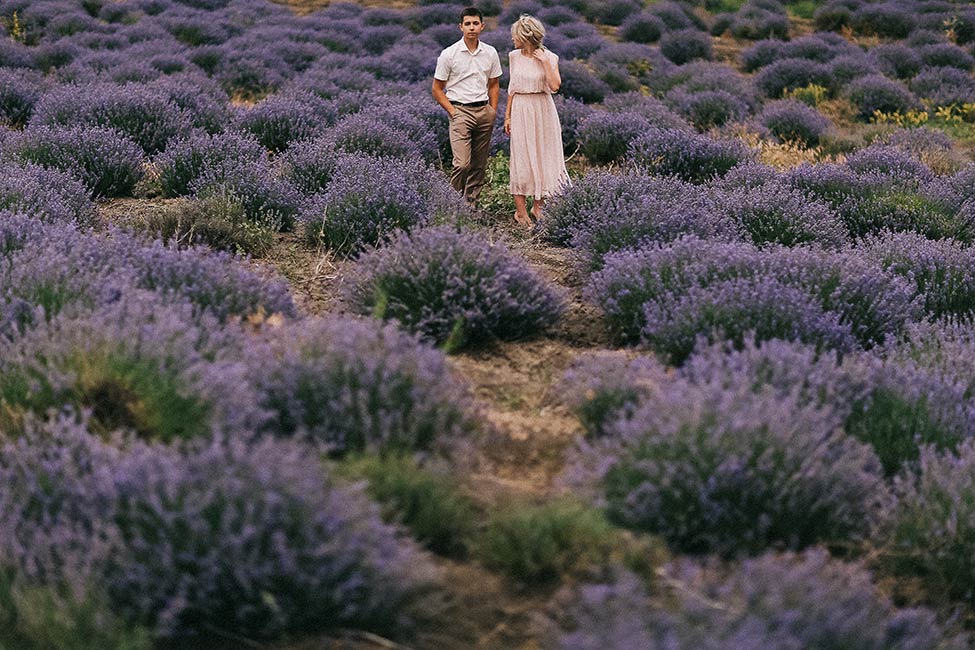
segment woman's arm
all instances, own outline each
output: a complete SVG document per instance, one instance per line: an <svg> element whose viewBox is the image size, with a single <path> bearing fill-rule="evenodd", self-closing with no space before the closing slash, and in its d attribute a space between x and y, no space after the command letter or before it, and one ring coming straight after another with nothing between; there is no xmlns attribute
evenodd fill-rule
<svg viewBox="0 0 975 650"><path fill-rule="evenodd" d="M509 92L506 99L506 106L504 122L504 133L510 135L511 117L511 113L512 101L515 94Z"/></svg>
<svg viewBox="0 0 975 650"><path fill-rule="evenodd" d="M545 50L535 50L531 56L540 61L544 70L546 79L546 83L550 91L554 93L558 91L561 85L561 79L558 68L557 58L555 54Z"/></svg>

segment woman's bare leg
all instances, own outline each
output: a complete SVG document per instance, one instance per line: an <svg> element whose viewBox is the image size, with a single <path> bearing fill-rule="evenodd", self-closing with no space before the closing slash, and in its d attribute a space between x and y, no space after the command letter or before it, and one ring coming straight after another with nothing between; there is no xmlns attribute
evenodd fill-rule
<svg viewBox="0 0 975 650"><path fill-rule="evenodd" d="M531 215L533 216L536 221L542 219L542 212L544 205L544 198L540 198L538 199L534 199L533 204L531 211Z"/></svg>
<svg viewBox="0 0 975 650"><path fill-rule="evenodd" d="M532 222L527 209L526 197L523 195L513 195L516 210L514 217L517 222L521 225L527 226L531 226Z"/></svg>

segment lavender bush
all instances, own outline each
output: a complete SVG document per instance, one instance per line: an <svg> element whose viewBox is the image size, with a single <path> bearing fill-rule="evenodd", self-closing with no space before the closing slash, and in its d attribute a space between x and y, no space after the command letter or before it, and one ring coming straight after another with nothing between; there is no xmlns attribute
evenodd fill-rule
<svg viewBox="0 0 975 650"><path fill-rule="evenodd" d="M858 540L868 533L883 486L879 464L869 448L837 431L835 420L827 413L797 404L795 399L674 382L658 386L631 418L619 421L604 438L581 447L570 471L593 482L612 520L627 527L662 535L674 550L692 553L716 553L727 556L757 554L774 544L797 550L823 540Z"/></svg>
<svg viewBox="0 0 975 650"><path fill-rule="evenodd" d="M872 35L897 39L906 37L915 27L915 20L912 11L903 5L895 2L881 2L862 5L851 14L850 23L853 29L859 34Z"/></svg>
<svg viewBox="0 0 975 650"><path fill-rule="evenodd" d="M815 84L828 87L830 85L829 68L827 64L811 62L806 60L788 58L776 60L763 68L755 75L754 81L756 87L764 93L766 97L774 99L781 98L785 92Z"/></svg>
<svg viewBox="0 0 975 650"><path fill-rule="evenodd" d="M576 99L588 104L601 102L611 92L607 83L597 78L588 68L581 63L570 60L560 61L560 73L562 80L561 92L565 97Z"/></svg>
<svg viewBox="0 0 975 650"><path fill-rule="evenodd" d="M644 44L657 42L666 29L665 24L657 17L644 11L632 14L621 23L618 30L618 34L621 40Z"/></svg>
<svg viewBox="0 0 975 650"><path fill-rule="evenodd" d="M592 113L579 124L577 135L581 151L593 164L608 164L622 159L630 143L639 136L650 126L650 122L641 114L632 112L600 112Z"/></svg>
<svg viewBox="0 0 975 650"><path fill-rule="evenodd" d="M726 340L740 347L746 335L751 334L759 341L778 339L808 343L825 350L849 351L857 345L848 324L842 323L839 314L824 311L819 302L807 293L770 277L725 280L705 287L695 287L682 294L665 296L663 300L644 304L644 324L641 333L641 342L676 366L682 364L702 338L710 342Z"/></svg>
<svg viewBox="0 0 975 650"><path fill-rule="evenodd" d="M289 93L270 96L242 114L240 118L240 127L251 134L266 148L276 152L284 151L292 142L310 138L335 122L337 118L337 111L333 103L310 93Z"/></svg>
<svg viewBox="0 0 975 650"><path fill-rule="evenodd" d="M704 182L716 176L721 176L736 165L750 158L751 154L741 142L736 140L720 141L704 135L691 134L673 129L650 128L642 135L632 141L628 148L627 158L632 164L653 174L672 175L693 182Z"/></svg>
<svg viewBox="0 0 975 650"><path fill-rule="evenodd" d="M931 316L937 318L949 315L965 316L975 314L975 296L971 289L975 284L975 278L970 277L973 267L970 249L951 240L932 241L915 233L885 233L865 240L861 248L862 252L885 267L911 280L915 285L917 294L924 301L925 311Z"/></svg>
<svg viewBox="0 0 975 650"><path fill-rule="evenodd" d="M209 173L212 168L233 167L239 164L253 163L265 160L267 156L265 149L257 140L249 136L230 132L214 135L196 132L187 137L175 140L154 161L158 170L163 196L173 197L191 194L190 186L202 176Z"/></svg>
<svg viewBox="0 0 975 650"><path fill-rule="evenodd" d="M616 421L632 417L635 410L655 388L656 384L670 380L667 376L665 367L653 358L647 357L628 358L620 354L606 352L585 355L576 359L560 380L557 391L560 399L580 420L586 437L591 439L605 436Z"/></svg>
<svg viewBox="0 0 975 650"><path fill-rule="evenodd" d="M826 650L961 650L967 641L939 624L934 613L923 609L898 609L873 583L871 574L861 564L847 564L833 559L822 549L796 554L768 555L748 560L728 572L714 566L696 567L687 563L668 566L664 573L667 601L657 603L633 574L621 573L609 584L590 584L576 589L574 593L562 592L557 602L563 629L552 634L551 650L597 650L602 647L689 650L757 650L761 648L819 648Z"/></svg>
<svg viewBox="0 0 975 650"><path fill-rule="evenodd" d="M0 69L0 122L13 127L23 127L29 120L33 112L35 104L44 91L45 81L40 75L31 71L20 71L9 69Z"/></svg>
<svg viewBox="0 0 975 650"><path fill-rule="evenodd" d="M434 573L424 556L381 521L375 508L359 491L334 486L307 446L269 439L251 446L240 441L216 442L181 450L132 443L122 452L76 428L59 422L2 448L0 468L7 486L0 508L4 532L1 546L4 562L29 581L55 585L67 579L85 580L104 589L115 612L126 621L147 626L155 639L181 643L214 636L212 621L221 621L248 637L263 638L338 627L359 627L387 634L408 627L405 610L433 581ZM44 477L48 488L41 488L36 478Z"/></svg>
<svg viewBox="0 0 975 650"><path fill-rule="evenodd" d="M826 134L830 126L830 121L818 111L794 100L785 100L768 103L757 118L759 123L781 142L794 142L804 146L814 147L818 145L821 137Z"/></svg>
<svg viewBox="0 0 975 650"><path fill-rule="evenodd" d="M307 204L302 217L307 237L313 241L320 241L340 254L349 255L356 254L364 248L388 240L399 230L408 230L433 222L449 221L466 212L462 201L442 177L432 175L431 170L419 161L387 158L378 159L360 155L345 155L336 160L335 169L322 194Z"/></svg>
<svg viewBox="0 0 975 650"><path fill-rule="evenodd" d="M918 51L912 47L901 43L879 44L868 51L869 60L884 74L897 79L908 80L916 75L922 67L923 63Z"/></svg>
<svg viewBox="0 0 975 650"><path fill-rule="evenodd" d="M905 113L918 107L919 103L914 95L903 84L880 75L868 75L850 82L845 91L846 96L856 107L861 118L870 119L876 112L887 113Z"/></svg>
<svg viewBox="0 0 975 650"><path fill-rule="evenodd" d="M921 452L917 474L906 474L896 479L894 490L897 498L891 509L883 548L885 564L898 574L915 577L934 599L948 598L968 604L975 599L972 589L973 579L971 564L973 520L972 504L975 451L970 440L958 448L957 453L940 453L933 448L925 448Z"/></svg>
<svg viewBox="0 0 975 650"><path fill-rule="evenodd" d="M84 413L91 432L106 434L122 428L146 439L167 441L203 436L230 426L258 424L262 418L245 386L237 385L244 378L240 368L228 362L206 360L220 354L220 334L210 335L203 327L217 327L216 321L195 325L190 318L190 306L168 306L149 295L130 294L129 298L75 318L67 312L15 338L4 352L0 397L7 411L8 426L16 427L25 414L70 409L79 414Z"/></svg>
<svg viewBox="0 0 975 650"><path fill-rule="evenodd" d="M8 137L3 143L4 156L24 164L34 164L61 170L70 173L83 183L94 197L130 196L135 185L143 176L143 151L139 146L117 131L100 127L67 127L33 126L23 132Z"/></svg>
<svg viewBox="0 0 975 650"><path fill-rule="evenodd" d="M934 67L947 67L956 68L969 73L975 65L975 58L964 49L951 43L937 43L919 46L919 54L924 65Z"/></svg>
<svg viewBox="0 0 975 650"><path fill-rule="evenodd" d="M721 281L764 277L807 292L817 300L823 311L840 315L840 323L849 326L856 340L867 346L876 344L901 331L907 323L920 317L920 307L909 282L866 261L854 253L836 253L813 249L772 247L762 250L745 243L715 242L687 236L670 244L647 246L637 251L623 251L606 256L604 268L592 275L583 295L602 308L609 328L621 342L637 342L645 325L644 307L665 300L677 305L689 287L705 288Z"/></svg>
<svg viewBox="0 0 975 650"><path fill-rule="evenodd" d="M954 104L971 103L975 96L975 81L968 72L950 68L925 68L911 80L910 87L912 92L936 106L948 106Z"/></svg>
<svg viewBox="0 0 975 650"><path fill-rule="evenodd" d="M277 160L282 172L283 177L293 184L300 192L307 194L315 194L321 192L327 185L336 169L336 164L339 157L331 138L320 137L293 143Z"/></svg>
<svg viewBox="0 0 975 650"><path fill-rule="evenodd" d="M415 138L403 131L402 126L394 127L376 119L376 116L363 113L358 113L344 117L332 127L324 131L321 140L328 143L337 151L353 154L369 155L375 157L387 156L414 159L421 156L421 151Z"/></svg>
<svg viewBox="0 0 975 650"><path fill-rule="evenodd" d="M810 243L815 243L828 248L837 248L849 242L845 226L839 215L827 204L813 200L800 191L790 188L786 182L771 181L757 187L742 187L726 190L715 200L727 217L741 226L741 230L757 245L775 243L791 246Z"/></svg>
<svg viewBox="0 0 975 650"><path fill-rule="evenodd" d="M299 212L302 199L297 189L286 180L276 177L266 160L250 161L227 159L217 162L212 160L188 186L189 191L200 198L228 196L241 203L248 218L257 224L274 225L276 229L285 230L291 229Z"/></svg>
<svg viewBox="0 0 975 650"><path fill-rule="evenodd" d="M712 58L712 40L709 34L695 29L684 29L686 30L669 31L660 38L660 52L675 64L680 65L696 59L703 59L708 60Z"/></svg>
<svg viewBox="0 0 975 650"><path fill-rule="evenodd" d="M611 182L607 188L614 194L602 196L595 206L583 209L573 215L563 214L562 218L569 217L575 222L569 225L570 244L580 255L580 261L592 269L600 268L606 255L614 251L638 247L652 242L671 241L686 235L694 235L712 240L731 241L740 239L744 234L743 228L720 202L721 197L699 187L672 177L650 177L639 174L631 174Z"/></svg>
<svg viewBox="0 0 975 650"><path fill-rule="evenodd" d="M673 106L677 112L690 122L698 131L706 131L715 127L719 127L729 122L739 121L749 113L749 107L746 101L724 90L706 90L695 92L688 92L678 87L667 94L667 102Z"/></svg>
<svg viewBox="0 0 975 650"><path fill-rule="evenodd" d="M491 244L475 233L461 233L441 227L397 236L387 247L368 252L359 259L343 291L344 300L354 312L374 315L385 320L397 320L408 330L453 349L467 343L475 343L494 338L505 340L534 335L553 324L563 312L562 298L556 290L500 244Z"/></svg>
<svg viewBox="0 0 975 650"><path fill-rule="evenodd" d="M112 84L94 84L78 86L63 86L47 93L38 100L31 125L95 126L115 129L137 143L147 154L151 155L163 150L170 139L185 132L189 127L189 119L168 97L148 86L137 84L116 85Z"/></svg>
<svg viewBox="0 0 975 650"><path fill-rule="evenodd" d="M95 207L85 186L66 172L30 165L22 166L7 164L0 167L0 209L28 214L47 222L74 222L80 225L92 225L96 219Z"/></svg>
<svg viewBox="0 0 975 650"><path fill-rule="evenodd" d="M261 407L272 414L264 429L279 436L305 436L326 444L332 454L367 451L387 453L444 449L464 441L476 427L472 401L464 385L451 372L443 355L391 326L369 321L335 317L300 321L269 331L263 339L246 347L245 358Z"/></svg>
<svg viewBox="0 0 975 650"><path fill-rule="evenodd" d="M730 26L731 34L737 38L754 40L768 38L774 38L787 39L789 34L789 18L783 7L777 3L757 2L746 2L735 14Z"/></svg>

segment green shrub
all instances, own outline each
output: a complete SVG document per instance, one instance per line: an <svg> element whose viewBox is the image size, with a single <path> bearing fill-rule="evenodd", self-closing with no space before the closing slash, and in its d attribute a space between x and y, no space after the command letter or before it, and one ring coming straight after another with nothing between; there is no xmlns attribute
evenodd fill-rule
<svg viewBox="0 0 975 650"><path fill-rule="evenodd" d="M492 514L477 549L479 557L487 566L500 570L509 577L528 586L547 586L565 574L583 570L592 565L608 561L619 542L621 533L612 526L601 512L570 500L562 500L543 505L519 505L499 510Z"/></svg>
<svg viewBox="0 0 975 650"><path fill-rule="evenodd" d="M194 200L182 201L150 217L145 227L149 234L158 236L167 243L172 242L182 245L205 244L214 249L259 257L267 253L274 244L274 233L281 228L280 219L271 214L259 215L255 218L248 218L242 201L230 191L216 189Z"/></svg>
<svg viewBox="0 0 975 650"><path fill-rule="evenodd" d="M6 572L0 572L0 650L144 650L151 648L148 633L143 629L124 626L100 600L86 596L81 598L61 593L53 588L16 584Z"/></svg>
<svg viewBox="0 0 975 650"><path fill-rule="evenodd" d="M345 460L340 466L340 470L349 477L367 479L369 495L383 505L385 518L401 522L420 543L436 553L447 556L462 557L468 552L468 541L473 536L477 512L473 501L464 494L450 477L422 468L411 457L390 455L385 457L367 456Z"/></svg>
<svg viewBox="0 0 975 650"><path fill-rule="evenodd" d="M514 201L510 191L509 161L507 155L502 152L499 152L489 159L486 174L486 181L479 198L479 204L482 210L489 214L501 217L510 217L515 211Z"/></svg>

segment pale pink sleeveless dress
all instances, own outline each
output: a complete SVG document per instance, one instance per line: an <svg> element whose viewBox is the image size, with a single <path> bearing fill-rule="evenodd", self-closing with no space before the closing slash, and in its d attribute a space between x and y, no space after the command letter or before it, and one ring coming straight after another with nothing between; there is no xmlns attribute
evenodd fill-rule
<svg viewBox="0 0 975 650"><path fill-rule="evenodd" d="M524 195L538 199L548 197L569 181L564 160L561 126L555 105L545 79L544 69L541 62L523 55L520 50L513 50L509 55L510 79L508 89L508 101L511 105L510 148L510 190L513 195ZM558 56L544 49L544 55L551 57L557 67Z"/></svg>

